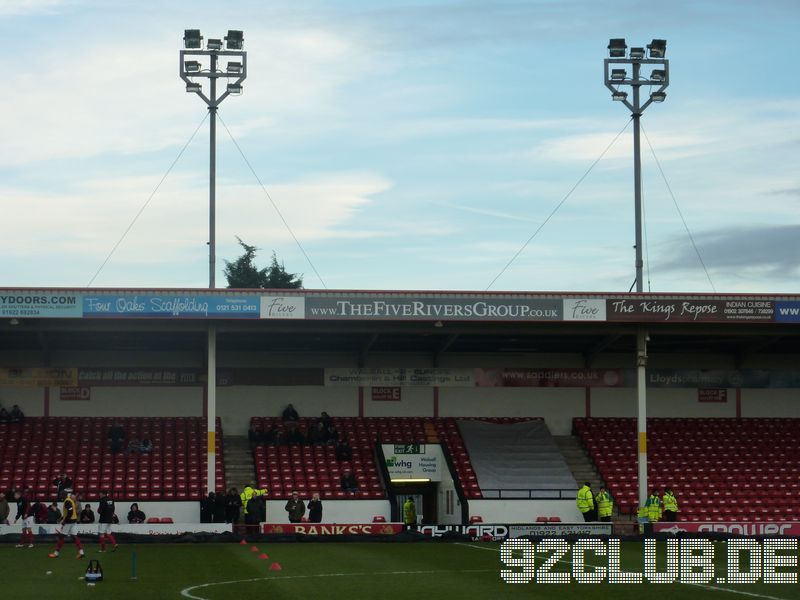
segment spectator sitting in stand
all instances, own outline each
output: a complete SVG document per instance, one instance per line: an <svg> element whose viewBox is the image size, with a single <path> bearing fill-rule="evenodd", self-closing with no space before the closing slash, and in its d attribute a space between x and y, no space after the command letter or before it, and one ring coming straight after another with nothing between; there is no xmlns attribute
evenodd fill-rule
<svg viewBox="0 0 800 600"><path fill-rule="evenodd" d="M10 422L10 416L8 412L5 408L0 408L0 424L6 424Z"/></svg>
<svg viewBox="0 0 800 600"><path fill-rule="evenodd" d="M95 523L95 515L91 508L91 506L87 503L84 507L80 514L79 521L81 523Z"/></svg>
<svg viewBox="0 0 800 600"><path fill-rule="evenodd" d="M328 414L327 412L323 411L320 416L320 420L326 429L330 427L331 424L332 426L332 419Z"/></svg>
<svg viewBox="0 0 800 600"><path fill-rule="evenodd" d="M73 482L65 472L62 472L59 477L54 480L52 484L56 486L56 499L59 501L63 501L66 497L73 486Z"/></svg>
<svg viewBox="0 0 800 600"><path fill-rule="evenodd" d="M47 508L47 513L46 524L58 524L60 520L61 516L61 511L56 501L53 501L51 505Z"/></svg>
<svg viewBox="0 0 800 600"><path fill-rule="evenodd" d="M359 486L355 476L349 468L345 468L341 477L341 487L342 491L353 493L358 492Z"/></svg>
<svg viewBox="0 0 800 600"><path fill-rule="evenodd" d="M34 510L35 522L38 524L46 524L48 516L48 508L44 503L38 502L34 506Z"/></svg>
<svg viewBox="0 0 800 600"><path fill-rule="evenodd" d="M337 460L342 461L348 461L352 459L352 449L349 444L347 437L343 437L345 438L340 439L337 445L335 451Z"/></svg>
<svg viewBox="0 0 800 600"><path fill-rule="evenodd" d="M112 453L118 453L123 449L125 436L125 431L120 423L116 423L109 429L107 438L110 440L110 448Z"/></svg>
<svg viewBox="0 0 800 600"><path fill-rule="evenodd" d="M10 510L10 507L4 492L0 492L0 525L8 525L8 518Z"/></svg>
<svg viewBox="0 0 800 600"><path fill-rule="evenodd" d="M133 503L127 516L128 523L133 524L137 524L144 523L146 519L146 515L139 508L137 503Z"/></svg>
<svg viewBox="0 0 800 600"><path fill-rule="evenodd" d="M277 431L274 425L265 431L261 432L260 444L271 445L275 444L275 442Z"/></svg>
<svg viewBox="0 0 800 600"><path fill-rule="evenodd" d="M11 410L9 414L10 419L9 420L10 423L22 423L24 419L24 415L18 405L14 405Z"/></svg>
<svg viewBox="0 0 800 600"><path fill-rule="evenodd" d="M137 437L133 437L130 441L127 448L126 453L130 454L139 452L141 448L141 443Z"/></svg>
<svg viewBox="0 0 800 600"><path fill-rule="evenodd" d="M337 444L339 437L339 432L333 424L330 424L327 429L326 436L327 434L327 443L333 445Z"/></svg>
<svg viewBox="0 0 800 600"><path fill-rule="evenodd" d="M295 422L299 420L299 416L296 410L291 403L284 410L282 414L282 420L285 422Z"/></svg>
<svg viewBox="0 0 800 600"><path fill-rule="evenodd" d="M308 436L308 443L312 445L324 445L327 441L327 432L323 424L320 420L315 427L309 427Z"/></svg>
<svg viewBox="0 0 800 600"><path fill-rule="evenodd" d="M289 423L289 429L286 438L287 443L290 445L301 445L305 444L305 438L295 423Z"/></svg>
<svg viewBox="0 0 800 600"><path fill-rule="evenodd" d="M141 453L148 453L152 452L153 448L153 444L149 438L146 438L141 441L139 449Z"/></svg>

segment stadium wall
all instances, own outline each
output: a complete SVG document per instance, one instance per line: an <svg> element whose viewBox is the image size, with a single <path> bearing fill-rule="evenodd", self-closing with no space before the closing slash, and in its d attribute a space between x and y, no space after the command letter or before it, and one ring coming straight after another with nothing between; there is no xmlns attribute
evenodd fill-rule
<svg viewBox="0 0 800 600"><path fill-rule="evenodd" d="M501 500L471 499L469 503L470 516L481 516L484 523L505 523L510 524L534 522L537 517L542 516L550 517L557 516L564 522L570 523L583 522L582 516L578 510L574 499L568 500Z"/></svg>

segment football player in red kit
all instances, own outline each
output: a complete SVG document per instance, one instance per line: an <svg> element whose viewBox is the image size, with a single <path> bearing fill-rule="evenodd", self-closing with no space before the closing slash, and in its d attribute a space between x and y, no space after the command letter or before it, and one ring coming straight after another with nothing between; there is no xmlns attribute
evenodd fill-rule
<svg viewBox="0 0 800 600"><path fill-rule="evenodd" d="M30 488L26 488L24 491L15 493L15 497L17 508L17 514L15 518L15 523L22 518L22 531L20 543L15 546L18 548L26 547L26 539L28 548L34 548L33 527L35 523L34 504L32 501Z"/></svg>

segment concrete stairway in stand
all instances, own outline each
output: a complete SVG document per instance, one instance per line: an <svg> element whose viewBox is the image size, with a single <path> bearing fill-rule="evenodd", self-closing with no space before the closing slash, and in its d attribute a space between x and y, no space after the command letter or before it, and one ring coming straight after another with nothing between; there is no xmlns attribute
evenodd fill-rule
<svg viewBox="0 0 800 600"><path fill-rule="evenodd" d="M571 471L579 487L583 486L584 482L589 481L594 492L597 493L601 486L605 485L594 465L577 437L570 435L565 436L552 436L563 457ZM614 513L616 516L617 512L615 507Z"/></svg>
<svg viewBox="0 0 800 600"><path fill-rule="evenodd" d="M256 477L253 457L247 437L241 436L230 436L226 435L224 441L224 450L226 489L234 487L241 491L245 485L252 482L256 482Z"/></svg>

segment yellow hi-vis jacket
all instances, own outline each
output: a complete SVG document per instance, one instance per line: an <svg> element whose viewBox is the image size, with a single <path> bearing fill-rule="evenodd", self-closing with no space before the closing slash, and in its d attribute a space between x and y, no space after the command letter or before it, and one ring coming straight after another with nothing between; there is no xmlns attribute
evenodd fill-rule
<svg viewBox="0 0 800 600"><path fill-rule="evenodd" d="M406 525L415 525L417 520L416 508L415 504L410 500L412 499L407 499L403 505L404 523Z"/></svg>
<svg viewBox="0 0 800 600"><path fill-rule="evenodd" d="M242 502L243 510L244 514L248 514L247 506L249 501L256 497L266 494L267 490L265 489L255 489L250 486L246 486L240 496Z"/></svg>
<svg viewBox="0 0 800 600"><path fill-rule="evenodd" d="M586 513L594 508L594 499L591 490L588 486L584 485L578 492L576 500L577 506L581 513Z"/></svg>
<svg viewBox="0 0 800 600"><path fill-rule="evenodd" d="M650 522L655 522L661 519L661 501L657 494L651 494L648 498L645 504L647 511L647 515Z"/></svg>
<svg viewBox="0 0 800 600"><path fill-rule="evenodd" d="M673 494L669 493L665 493L662 500L663 506L664 511L678 512L679 510L677 500Z"/></svg>
<svg viewBox="0 0 800 600"><path fill-rule="evenodd" d="M612 515L613 507L613 501L609 492L607 491L601 491L594 497L598 508L598 517L600 518L610 516Z"/></svg>

